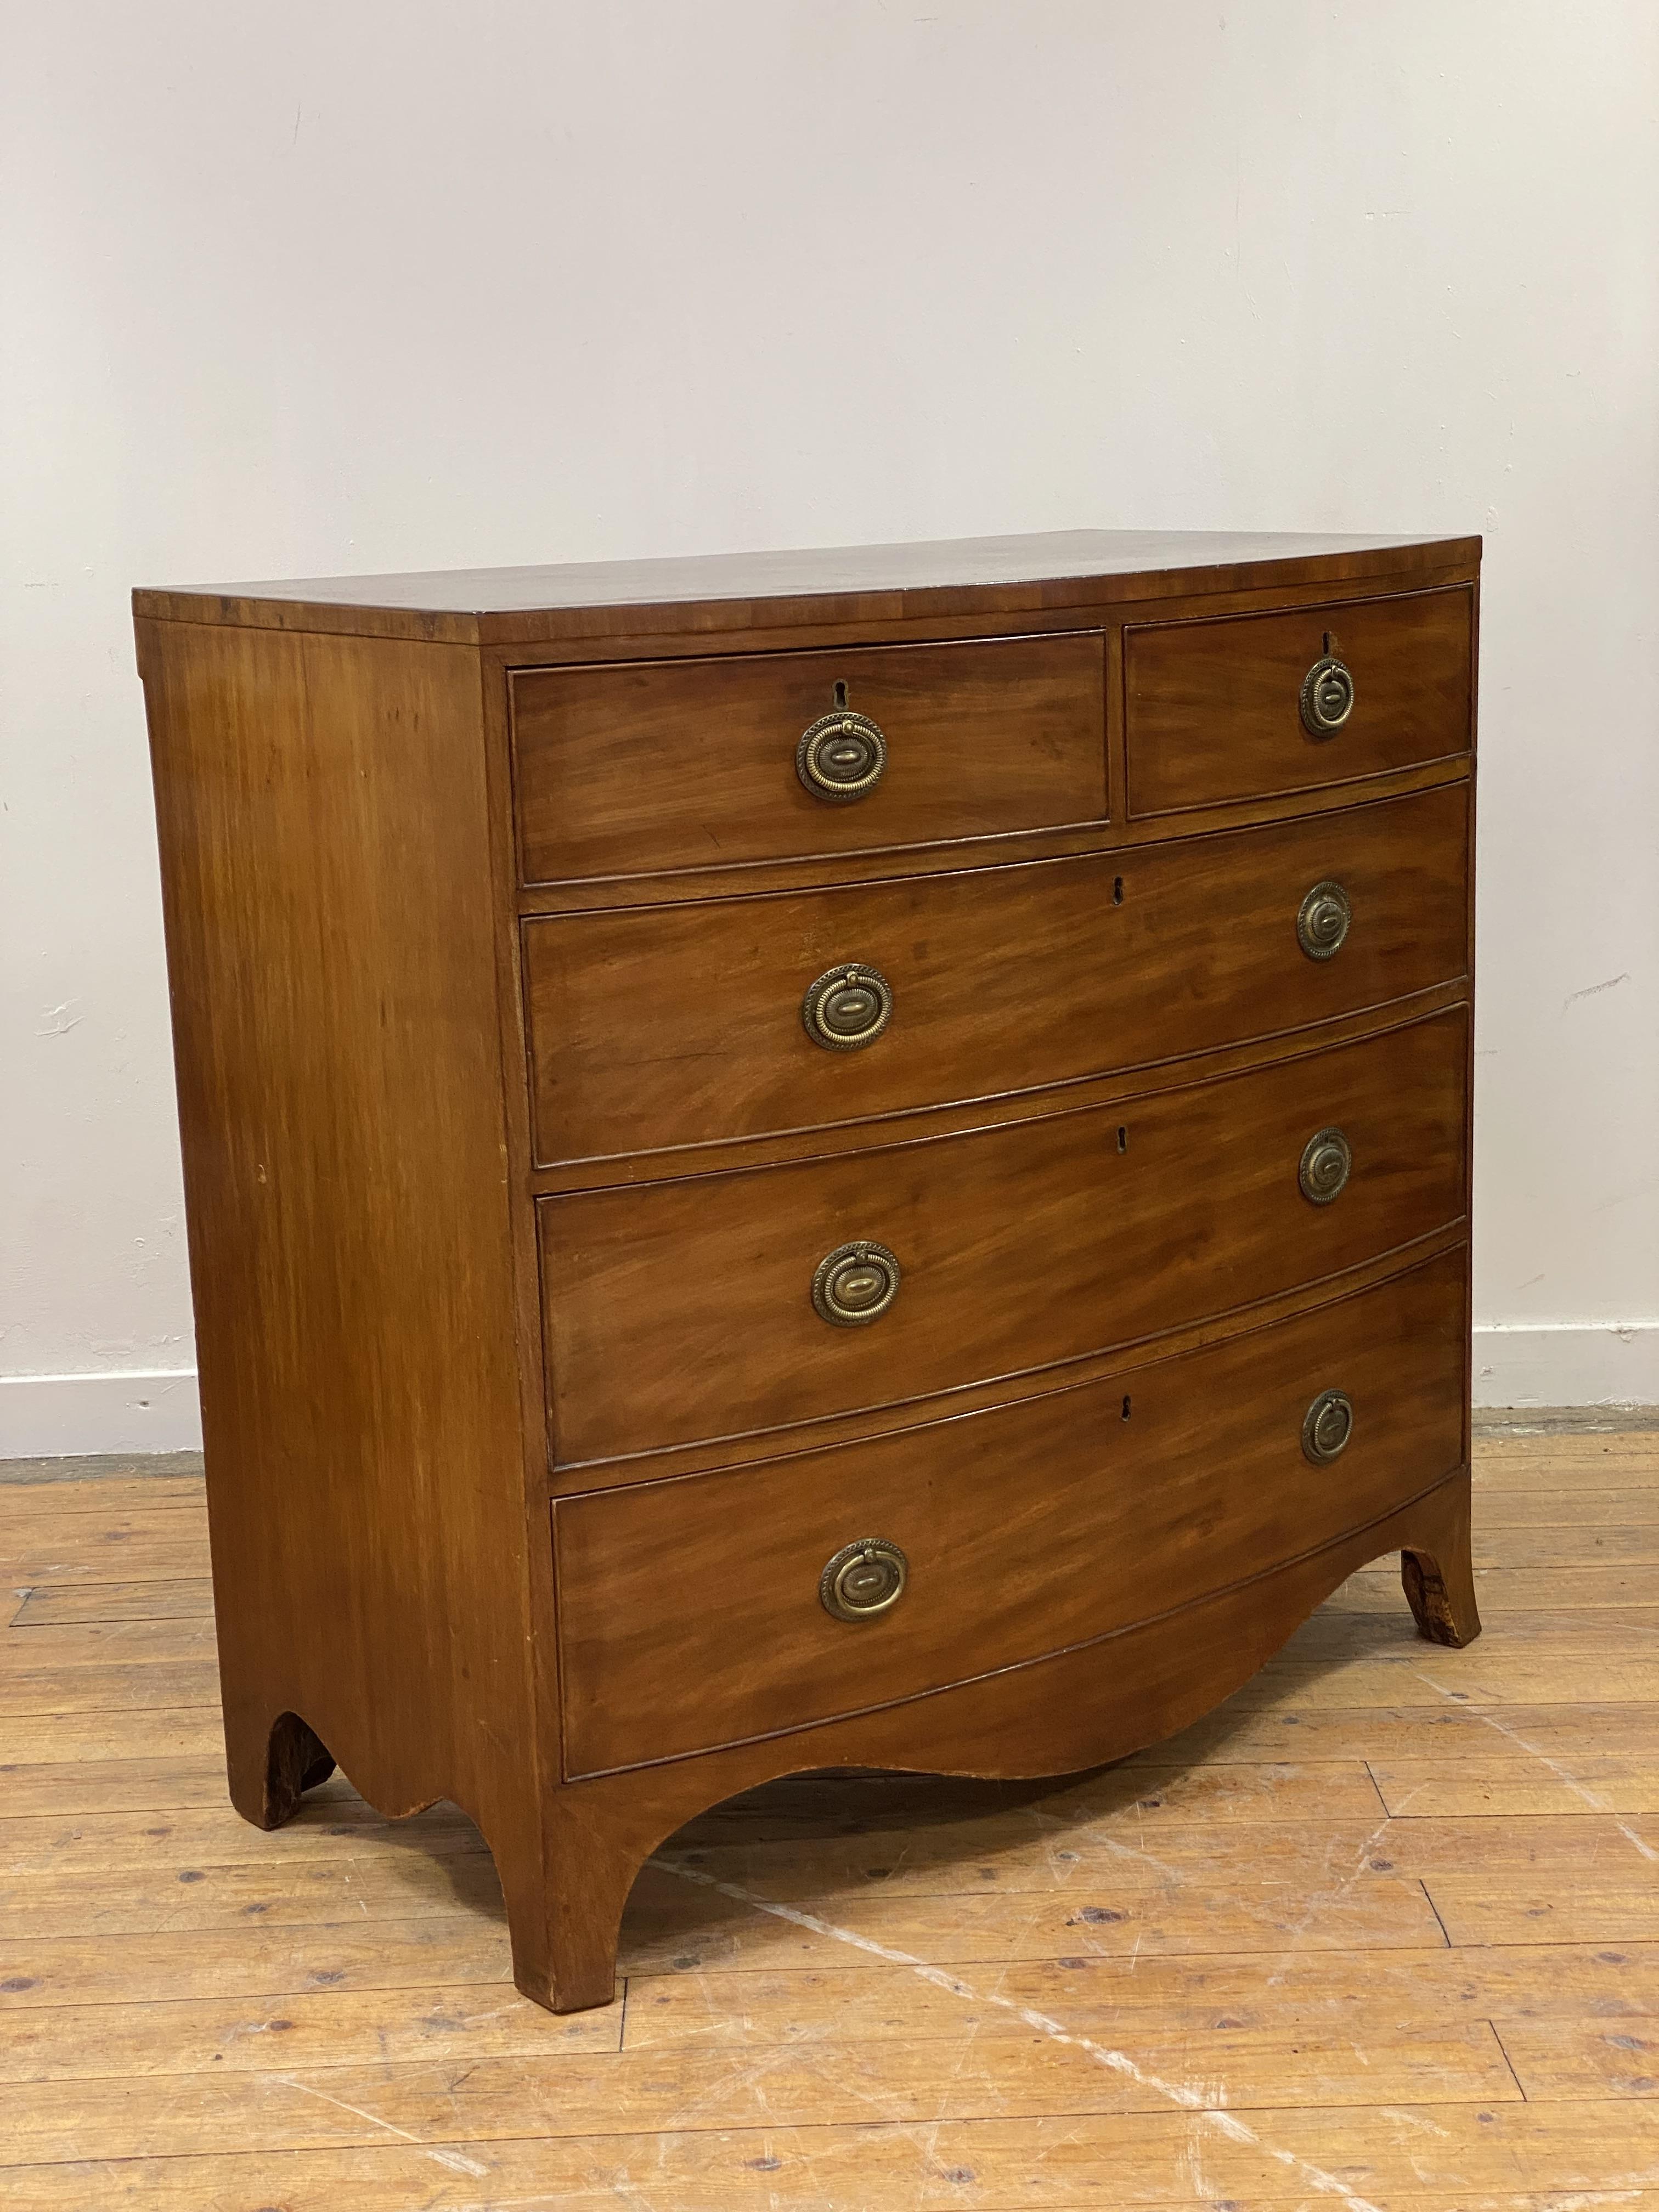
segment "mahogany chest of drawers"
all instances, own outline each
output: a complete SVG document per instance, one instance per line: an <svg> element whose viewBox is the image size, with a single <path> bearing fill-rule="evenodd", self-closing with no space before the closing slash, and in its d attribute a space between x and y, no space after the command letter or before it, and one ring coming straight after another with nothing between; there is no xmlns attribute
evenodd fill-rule
<svg viewBox="0 0 1659 2212"><path fill-rule="evenodd" d="M1478 542L1076 535L953 544L136 594L160 827L230 1784L248 1818L275 1826L335 1760L388 1814L451 1798L477 1820L502 1876L520 1987L558 2010L609 1999L619 1914L641 1862L693 1811L773 1775L825 1765L1030 1775L1100 1763L1175 1730L1238 1686L1356 1565L1395 1550L1420 1627L1451 1644L1478 1632L1468 1556L1470 895Z"/></svg>

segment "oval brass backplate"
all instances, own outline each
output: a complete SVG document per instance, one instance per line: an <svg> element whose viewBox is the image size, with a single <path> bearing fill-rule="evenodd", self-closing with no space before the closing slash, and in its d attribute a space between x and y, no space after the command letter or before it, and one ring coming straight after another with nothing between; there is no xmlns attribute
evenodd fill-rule
<svg viewBox="0 0 1659 2212"><path fill-rule="evenodd" d="M808 988L802 1001L801 1020L810 1039L826 1050L845 1052L860 1049L877 1041L887 1026L893 1012L894 999L890 985L878 969L854 961L824 972Z"/></svg>
<svg viewBox="0 0 1659 2212"><path fill-rule="evenodd" d="M1348 1445L1353 1430L1354 1411L1351 1399L1342 1390L1328 1389L1320 1393L1309 1407L1302 1426L1302 1449L1306 1458L1314 1465L1326 1465L1335 1460Z"/></svg>
<svg viewBox="0 0 1659 2212"><path fill-rule="evenodd" d="M857 1540L837 1551L826 1564L820 1578L819 1595L825 1610L839 1620L858 1622L878 1617L896 1604L904 1590L908 1578L908 1559L899 1547L882 1538Z"/></svg>
<svg viewBox="0 0 1659 2212"><path fill-rule="evenodd" d="M1299 696L1299 711L1304 728L1315 738L1329 737L1344 725L1354 708L1355 688L1352 672L1340 659L1328 653L1315 661L1302 682Z"/></svg>
<svg viewBox="0 0 1659 2212"><path fill-rule="evenodd" d="M812 722L799 738L796 754L797 774L804 787L815 798L836 804L851 803L866 796L881 779L887 762L887 742L878 725L870 717L842 707Z"/></svg>
<svg viewBox="0 0 1659 2212"><path fill-rule="evenodd" d="M1298 1180L1303 1194L1315 1205L1328 1205L1340 1195L1351 1175L1352 1150L1341 1128L1330 1126L1316 1133L1304 1146L1299 1165Z"/></svg>
<svg viewBox="0 0 1659 2212"><path fill-rule="evenodd" d="M1301 902L1296 925L1297 940L1306 957L1318 961L1328 960L1340 950L1350 930L1352 908L1342 884L1328 878L1312 885Z"/></svg>
<svg viewBox="0 0 1659 2212"><path fill-rule="evenodd" d="M871 1324L886 1312L895 1299L902 1274L898 1261L888 1248L866 1239L837 1246L820 1261L811 1284L812 1304L822 1319L837 1327L858 1327Z"/></svg>

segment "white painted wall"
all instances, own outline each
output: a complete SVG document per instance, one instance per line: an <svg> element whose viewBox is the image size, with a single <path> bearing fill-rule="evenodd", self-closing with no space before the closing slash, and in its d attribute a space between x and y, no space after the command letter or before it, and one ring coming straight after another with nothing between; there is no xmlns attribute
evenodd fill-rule
<svg viewBox="0 0 1659 2212"><path fill-rule="evenodd" d="M0 140L4 983L0 1297L0 1449L76 1451L187 1441L191 1350L152 823L126 602L130 585L1097 526L1486 532L1478 1302L1488 1402L1659 1398L1659 11L1650 0L1040 0L515 1L289 0L279 9L198 0L5 2Z"/></svg>

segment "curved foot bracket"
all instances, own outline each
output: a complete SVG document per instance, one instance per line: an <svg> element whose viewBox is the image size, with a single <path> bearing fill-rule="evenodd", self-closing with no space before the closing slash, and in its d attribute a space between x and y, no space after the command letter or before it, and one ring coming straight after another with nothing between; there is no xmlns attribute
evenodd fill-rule
<svg viewBox="0 0 1659 2212"><path fill-rule="evenodd" d="M1401 1586L1422 1636L1433 1643L1455 1648L1465 1646L1480 1634L1481 1626L1474 1591L1472 1573L1466 1548L1460 1559L1455 1556L1443 1560L1423 1552L1401 1551Z"/></svg>
<svg viewBox="0 0 1659 2212"><path fill-rule="evenodd" d="M272 1830L286 1822L297 1808L302 1792L326 1781L335 1770L334 1758L307 1723L291 1712L284 1712L273 1724L269 1742L262 1802L257 1817L259 1826Z"/></svg>

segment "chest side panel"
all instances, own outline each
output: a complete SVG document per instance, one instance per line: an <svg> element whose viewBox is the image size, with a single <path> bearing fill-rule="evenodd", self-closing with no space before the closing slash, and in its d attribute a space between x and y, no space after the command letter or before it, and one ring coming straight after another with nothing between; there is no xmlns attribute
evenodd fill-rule
<svg viewBox="0 0 1659 2212"><path fill-rule="evenodd" d="M157 623L141 626L156 794L220 1640L228 1708L290 1703L323 1737L363 1792L396 1810L442 1794L465 1802L498 1848L538 1856L532 1802L502 1789L488 1741L506 1726L534 1759L526 1650L524 1498L489 824L477 654L460 647Z"/></svg>

